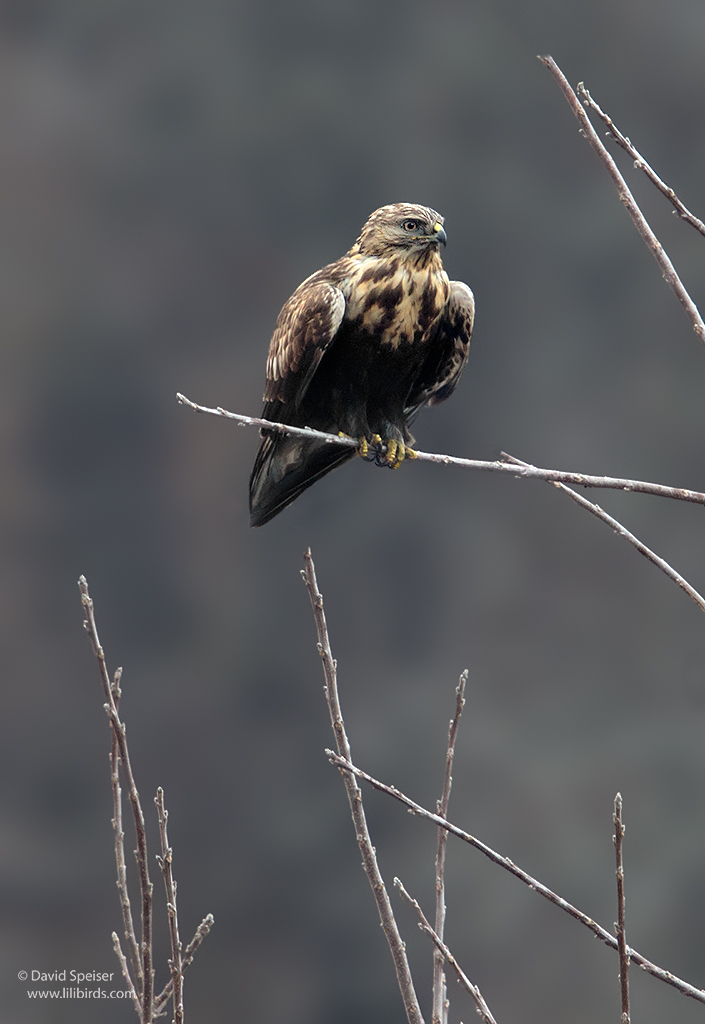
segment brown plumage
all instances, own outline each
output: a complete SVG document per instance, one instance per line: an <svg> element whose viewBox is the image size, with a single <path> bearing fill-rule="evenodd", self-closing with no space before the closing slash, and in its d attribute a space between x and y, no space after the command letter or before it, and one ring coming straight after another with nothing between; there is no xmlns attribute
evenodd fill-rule
<svg viewBox="0 0 705 1024"><path fill-rule="evenodd" d="M353 246L343 257L307 278L287 301L279 315L269 348L263 417L270 420L360 438L362 455L374 447L378 461L396 467L406 457L413 457L408 426L423 404L436 405L452 394L467 360L474 315L473 292L462 282L449 282L438 249L447 241L441 215L420 205L400 203L380 208L371 215ZM319 478L354 455L356 450L302 437L264 431L250 480L250 521L253 526L263 525Z"/></svg>

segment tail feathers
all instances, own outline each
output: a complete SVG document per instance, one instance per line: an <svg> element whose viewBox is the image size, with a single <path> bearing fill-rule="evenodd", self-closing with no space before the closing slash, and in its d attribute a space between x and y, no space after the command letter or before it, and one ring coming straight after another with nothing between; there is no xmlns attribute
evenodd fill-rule
<svg viewBox="0 0 705 1024"><path fill-rule="evenodd" d="M265 437L257 454L250 481L250 526L257 527L266 523L293 501L305 490L327 473L355 455L355 448L339 446L313 439L280 434Z"/></svg>

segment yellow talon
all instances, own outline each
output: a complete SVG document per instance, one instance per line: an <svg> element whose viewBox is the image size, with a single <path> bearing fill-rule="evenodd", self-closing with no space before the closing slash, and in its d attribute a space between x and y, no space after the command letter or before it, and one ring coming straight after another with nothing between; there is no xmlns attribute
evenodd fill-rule
<svg viewBox="0 0 705 1024"><path fill-rule="evenodd" d="M364 457L368 456L375 461L378 466L386 466L396 470L406 458L413 459L418 457L415 451L396 438L388 438L384 440L376 433L371 435L369 439L360 438L358 452Z"/></svg>
<svg viewBox="0 0 705 1024"><path fill-rule="evenodd" d="M390 440L387 444L387 460L393 470L399 468L405 459L415 459L419 457L416 452L401 441Z"/></svg>

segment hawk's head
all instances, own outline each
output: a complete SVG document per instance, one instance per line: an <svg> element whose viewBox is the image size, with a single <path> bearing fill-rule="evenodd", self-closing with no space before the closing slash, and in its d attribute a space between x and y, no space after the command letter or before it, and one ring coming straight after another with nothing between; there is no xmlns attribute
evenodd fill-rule
<svg viewBox="0 0 705 1024"><path fill-rule="evenodd" d="M375 256L387 256L407 254L419 255L432 250L437 252L440 243L446 244L446 234L443 228L444 219L432 209L416 204L400 203L385 206L378 209L371 215L365 224L355 247L361 254Z"/></svg>

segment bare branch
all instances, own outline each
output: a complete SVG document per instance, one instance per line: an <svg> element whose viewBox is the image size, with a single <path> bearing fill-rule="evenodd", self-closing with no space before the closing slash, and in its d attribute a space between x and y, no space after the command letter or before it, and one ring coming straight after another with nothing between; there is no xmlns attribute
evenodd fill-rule
<svg viewBox="0 0 705 1024"><path fill-rule="evenodd" d="M675 209L676 214L702 234L705 235L705 224L685 207L672 188L665 183L647 162L627 137L622 134L611 119L600 107L592 97L583 83L578 83L577 92L582 99L584 104L594 111L608 128L608 133L621 148L627 152L633 161L636 169L642 170L659 191L671 202Z"/></svg>
<svg viewBox="0 0 705 1024"><path fill-rule="evenodd" d="M182 974L193 960L195 953L204 939L208 934L214 922L213 914L208 914L197 928L193 938L184 951L181 962ZM173 990L173 979L170 979L166 986L155 1000L155 1017L160 1015L163 1008L171 997Z"/></svg>
<svg viewBox="0 0 705 1024"><path fill-rule="evenodd" d="M618 943L620 967L620 983L622 1011L621 1016L621 1024L630 1024L629 983L628 975L630 958L630 951L626 942L625 905L624 876L622 852L623 839L625 830L622 820L622 796L618 792L615 798L613 820L615 827L614 843L615 847L618 906L618 921L615 927Z"/></svg>
<svg viewBox="0 0 705 1024"><path fill-rule="evenodd" d="M125 980L136 1010L138 1016L142 1021L142 1007L130 973L126 958L122 950L118 934L113 931L112 935L114 950L119 960L123 976Z"/></svg>
<svg viewBox="0 0 705 1024"><path fill-rule="evenodd" d="M212 914L208 914L199 925L191 941L188 945L182 959L182 968L185 970L191 963L196 952L205 938L209 933L214 923L214 918Z"/></svg>
<svg viewBox="0 0 705 1024"><path fill-rule="evenodd" d="M478 1013L486 1024L497 1024L478 988L467 977L457 963L454 956L427 920L417 900L411 897L399 879L395 878L394 882L401 894L414 906L420 919L419 927L431 937L441 958L447 960L456 972L460 981L475 1001Z"/></svg>
<svg viewBox="0 0 705 1024"><path fill-rule="evenodd" d="M115 854L117 873L117 885L122 911L124 932L132 966L141 989L143 982L143 971L137 942L128 890L126 866L124 852L124 833L122 825L122 794L119 777L120 754L115 730L111 729L111 751L110 756L111 784L113 796L113 825L115 840ZM111 684L111 690L117 711L121 694L120 683L123 669L117 668Z"/></svg>
<svg viewBox="0 0 705 1024"><path fill-rule="evenodd" d="M663 559L644 544L613 517L607 513L598 505L591 502L574 490L559 482L552 481L553 485L570 496L572 500L608 525L616 533L628 541L645 557L659 568L684 591L705 612L705 599L676 571ZM519 465L527 464L503 452L503 457Z"/></svg>
<svg viewBox="0 0 705 1024"><path fill-rule="evenodd" d="M416 451L417 460L471 469L509 474L517 478L535 479L581 486L643 493L705 505L705 493L692 490L625 478L616 478L511 464L501 460L489 461L466 459L447 455ZM302 428L230 412L221 408L211 408L195 404L180 393L176 395L178 401L198 412L233 420L243 426L254 426L287 434L318 438L328 443L357 448L357 440L307 428Z"/></svg>
<svg viewBox="0 0 705 1024"><path fill-rule="evenodd" d="M423 1019L413 983L404 944L400 936L387 891L377 863L365 816L360 789L350 772L342 772L355 827L356 836L363 860L363 866L373 891L383 929L390 947L409 1024L423 1024ZM337 688L337 666L331 651L323 605L323 599L318 587L310 548L304 555L304 568L302 575L310 597L318 636L318 650L322 660L325 682L324 688L336 743L344 763L349 762L351 755L342 715Z"/></svg>
<svg viewBox="0 0 705 1024"><path fill-rule="evenodd" d="M163 789L159 787L155 798L158 814L162 855L157 859L164 878L172 955L169 964L173 987L174 1024L183 1024L183 971L181 959L182 950L179 935L176 899L176 886L172 871L172 850L168 844L167 827L168 813L165 807Z"/></svg>
<svg viewBox="0 0 705 1024"><path fill-rule="evenodd" d="M141 953L142 973L140 991L143 1019L142 1024L153 1024L153 993L154 977L152 951L152 898L153 886L149 878L145 824L139 796L132 772L127 745L125 725L119 719L113 687L108 673L104 652L100 643L95 622L93 602L90 597L85 577L81 576L78 582L85 614L84 627L91 641L93 650L99 665L106 701L105 708L110 720L114 738L127 782L137 837L136 856L140 878L142 913L142 930Z"/></svg>
<svg viewBox="0 0 705 1024"><path fill-rule="evenodd" d="M646 220L613 159L595 131L582 105L572 88L551 56L539 56L539 60L551 71L581 127L582 132L605 166L618 192L619 198L626 208L638 232L658 263L664 278L673 290L690 319L694 329L701 341L705 344L705 325L697 307L684 287L667 254Z"/></svg>
<svg viewBox="0 0 705 1024"><path fill-rule="evenodd" d="M490 860L508 871L542 896L580 922L607 945L614 949L618 949L617 939L587 915L553 892L546 886L521 869L508 858L502 856L473 836L434 813L424 808L396 789L377 780L331 750L327 750L326 754L334 765L361 778L380 791L388 794L409 808L411 812L438 825L484 854ZM698 1001L705 1003L705 991L698 989L652 963L632 949L630 953L631 960L658 979L665 982Z"/></svg>
<svg viewBox="0 0 705 1024"><path fill-rule="evenodd" d="M456 706L454 715L450 722L449 729L444 784L441 798L437 803L437 810L440 816L447 818L449 800L452 783L452 773L456 738L463 707L465 702L464 695L468 674L467 668L461 675L456 690ZM443 938L446 912L444 876L445 866L445 857L448 833L445 829L439 827L437 839L436 872L435 934L442 942ZM444 971L444 957L440 949L436 948L434 955L432 1024L446 1024L448 1009L446 982Z"/></svg>

